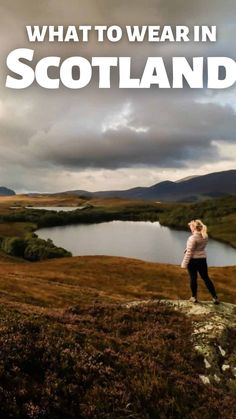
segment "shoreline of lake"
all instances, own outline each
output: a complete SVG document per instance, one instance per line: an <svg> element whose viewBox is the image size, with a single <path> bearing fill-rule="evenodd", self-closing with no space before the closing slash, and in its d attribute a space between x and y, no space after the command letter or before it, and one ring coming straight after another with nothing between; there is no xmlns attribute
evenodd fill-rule
<svg viewBox="0 0 236 419"><path fill-rule="evenodd" d="M83 224L83 223L60 226L39 229L34 232L40 237L44 239L51 238L56 245L71 251L73 256L100 255L120 256L133 258L156 263L180 264L186 244L187 239L191 233L180 229L176 230L162 225L158 222L144 221L128 221L115 220L104 222ZM209 266L235 266L236 252L232 246L211 238L209 238L208 249L208 254ZM171 257L166 256L171 248L175 249ZM217 265L213 261L217 259Z"/></svg>

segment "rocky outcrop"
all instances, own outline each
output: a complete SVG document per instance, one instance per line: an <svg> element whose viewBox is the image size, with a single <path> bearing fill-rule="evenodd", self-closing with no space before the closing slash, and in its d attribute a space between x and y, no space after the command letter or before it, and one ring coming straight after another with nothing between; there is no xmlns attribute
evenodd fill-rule
<svg viewBox="0 0 236 419"><path fill-rule="evenodd" d="M193 326L192 341L195 348L204 358L205 368L205 374L199 375L204 384L212 384L225 386L230 390L236 393L236 306L228 303L222 303L219 305L215 305L211 302L201 302L196 304L183 300L145 300L143 301L135 301L127 303L125 307L130 307L141 304L163 304L183 313L187 316L191 318Z"/></svg>

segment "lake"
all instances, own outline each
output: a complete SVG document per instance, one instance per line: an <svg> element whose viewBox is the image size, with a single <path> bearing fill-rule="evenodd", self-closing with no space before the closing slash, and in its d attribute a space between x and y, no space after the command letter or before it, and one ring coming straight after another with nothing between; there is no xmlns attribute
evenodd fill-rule
<svg viewBox="0 0 236 419"><path fill-rule="evenodd" d="M123 256L148 261L175 264L180 264L186 244L186 241L190 234L189 232L175 230L162 226L157 222L112 221L95 224L80 224L64 226L45 228L36 231L39 237L45 239L51 238L55 244L72 252L73 256L82 255L102 255ZM209 239L207 250L209 266L225 266L236 265L236 250L230 246L211 239Z"/></svg>
<svg viewBox="0 0 236 419"><path fill-rule="evenodd" d="M29 209L33 209L42 210L53 211L57 212L62 211L68 212L69 211L74 211L78 209L83 209L87 207L85 206L50 206L27 206L24 208Z"/></svg>

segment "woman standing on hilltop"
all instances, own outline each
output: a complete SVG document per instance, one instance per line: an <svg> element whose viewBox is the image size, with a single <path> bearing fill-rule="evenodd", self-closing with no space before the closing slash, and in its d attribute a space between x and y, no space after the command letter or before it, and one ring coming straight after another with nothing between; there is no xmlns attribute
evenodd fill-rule
<svg viewBox="0 0 236 419"><path fill-rule="evenodd" d="M190 285L192 293L192 297L190 299L191 302L197 303L197 277L198 273L199 273L205 284L208 290L212 296L214 304L219 304L219 302L214 285L208 275L208 269L206 257L206 253L205 249L208 241L207 228L202 222L203 221L196 219L198 220L193 220L188 224L192 233L192 235L188 238L185 253L183 260L181 264L181 268L187 268L189 273L190 279Z"/></svg>

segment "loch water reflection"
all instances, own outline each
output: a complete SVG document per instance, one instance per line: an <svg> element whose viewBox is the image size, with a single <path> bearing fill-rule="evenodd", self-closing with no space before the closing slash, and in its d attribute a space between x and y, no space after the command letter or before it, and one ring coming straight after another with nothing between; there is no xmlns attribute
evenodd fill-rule
<svg viewBox="0 0 236 419"><path fill-rule="evenodd" d="M147 261L174 264L180 264L186 244L186 241L190 234L190 232L174 230L160 225L159 222L112 221L95 224L81 224L44 228L37 231L38 236L45 239L50 238L58 246L60 246L72 252L73 256L80 255L102 255L123 256L131 258L135 258ZM236 265L236 250L227 244L221 243L215 240L209 239L207 250L209 266L225 266Z"/></svg>

